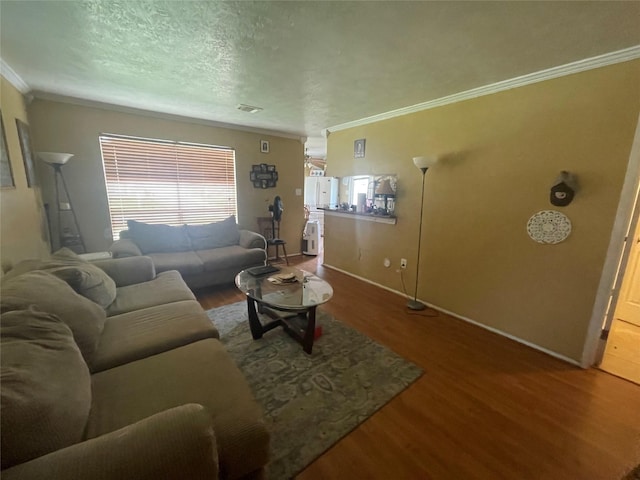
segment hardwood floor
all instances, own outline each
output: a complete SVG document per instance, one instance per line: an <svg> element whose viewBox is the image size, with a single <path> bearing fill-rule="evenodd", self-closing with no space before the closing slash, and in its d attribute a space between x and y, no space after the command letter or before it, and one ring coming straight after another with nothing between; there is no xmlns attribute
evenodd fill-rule
<svg viewBox="0 0 640 480"><path fill-rule="evenodd" d="M410 312L405 306L406 300L385 290L316 264L314 257L299 257L290 261L327 280L334 287L334 298L321 307L340 320L420 366L425 372L422 377L306 468L297 478L303 480L326 479L554 479L617 480L640 462L640 386L596 369L583 370L503 337L444 314L429 318L425 312ZM198 292L198 300L207 309L245 299L234 287Z"/></svg>

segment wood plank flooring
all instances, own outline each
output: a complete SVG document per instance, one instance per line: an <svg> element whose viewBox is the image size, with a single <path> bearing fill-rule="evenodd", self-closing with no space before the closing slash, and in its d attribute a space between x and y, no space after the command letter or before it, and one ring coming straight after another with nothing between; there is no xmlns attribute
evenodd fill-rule
<svg viewBox="0 0 640 480"><path fill-rule="evenodd" d="M304 480L327 479L487 479L618 480L640 462L640 386L596 369L583 370L491 332L443 314L429 317L430 312L410 312L405 306L406 301L397 295L317 264L313 257L297 257L293 262L327 280L334 288L334 298L322 307L340 320L420 366L425 372L422 377L306 468L297 478ZM240 292L231 286L196 292L201 305L207 309L245 299Z"/></svg>

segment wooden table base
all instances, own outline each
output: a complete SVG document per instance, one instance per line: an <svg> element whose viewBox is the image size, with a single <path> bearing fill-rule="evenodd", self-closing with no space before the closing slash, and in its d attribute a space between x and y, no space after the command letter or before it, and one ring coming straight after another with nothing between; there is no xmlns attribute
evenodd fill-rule
<svg viewBox="0 0 640 480"><path fill-rule="evenodd" d="M251 298L247 296L248 315L251 333L254 340L262 339L263 334L279 326L283 326L283 330L303 346L303 350L308 354L312 353L314 339L316 318L316 306L309 307L304 309L284 309L272 307ZM258 316L258 311L271 317L273 320L265 324L261 323ZM282 313L290 312L294 315L290 317L283 317Z"/></svg>

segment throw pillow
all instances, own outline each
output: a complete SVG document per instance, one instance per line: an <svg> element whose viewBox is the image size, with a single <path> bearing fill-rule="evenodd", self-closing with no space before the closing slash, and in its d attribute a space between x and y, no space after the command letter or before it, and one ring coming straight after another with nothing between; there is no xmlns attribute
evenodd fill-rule
<svg viewBox="0 0 640 480"><path fill-rule="evenodd" d="M3 280L0 286L0 311L4 313L10 311L27 309L32 305L38 310L56 315L61 320L71 329L74 339L86 361L90 364L104 326L106 315L105 310L94 302L78 294L63 280L46 271L32 271L11 279Z"/></svg>
<svg viewBox="0 0 640 480"><path fill-rule="evenodd" d="M184 225L182 226L173 226L162 224L148 224L132 220L128 220L128 236L139 247L143 254L158 252L178 252L191 250L191 244Z"/></svg>
<svg viewBox="0 0 640 480"><path fill-rule="evenodd" d="M237 225L235 216L233 215L222 221L203 225L187 225L186 227L194 250L202 250L211 249L239 244L240 237L240 233Z"/></svg>
<svg viewBox="0 0 640 480"><path fill-rule="evenodd" d="M82 441L91 405L91 382L88 369L73 339L69 327L53 315L29 309L3 313L0 317L0 379L2 386L0 393L0 429L1 469L8 468Z"/></svg>
<svg viewBox="0 0 640 480"><path fill-rule="evenodd" d="M97 266L80 258L72 251L66 248L63 248L52 255L52 262L61 266L53 269L52 273L66 281L81 295L88 298L104 308L106 308L115 300L116 294L116 285L114 280L106 274L106 272Z"/></svg>
<svg viewBox="0 0 640 480"><path fill-rule="evenodd" d="M108 307L115 299L116 293L116 286L114 281L100 268L82 259L72 251L66 248L62 248L51 256L51 260L26 260L18 264L5 275L5 279L14 278L30 271L39 270L45 270L67 282L74 290L98 304L104 308Z"/></svg>

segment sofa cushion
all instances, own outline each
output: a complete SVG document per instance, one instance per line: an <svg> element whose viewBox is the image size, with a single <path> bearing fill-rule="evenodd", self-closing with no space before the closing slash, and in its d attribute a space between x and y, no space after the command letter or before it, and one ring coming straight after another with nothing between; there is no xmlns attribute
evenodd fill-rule
<svg viewBox="0 0 640 480"><path fill-rule="evenodd" d="M238 245L240 240L240 233L237 225L235 216L233 215L222 221L203 225L187 225L186 229L191 240L193 250L202 250L228 246L233 245Z"/></svg>
<svg viewBox="0 0 640 480"><path fill-rule="evenodd" d="M91 382L88 369L74 341L69 327L53 315L29 309L3 313L0 317L0 380L2 387L0 393L1 413L0 419L1 451L1 465L3 469L66 447L81 441L91 405Z"/></svg>
<svg viewBox="0 0 640 480"><path fill-rule="evenodd" d="M249 266L253 266L263 264L266 258L265 250L261 249L246 249L237 245L207 250L202 250L195 252L203 262L205 271L211 272L232 267L237 267L238 272Z"/></svg>
<svg viewBox="0 0 640 480"><path fill-rule="evenodd" d="M183 275L192 275L200 273L204 271L204 266L202 260L192 251L185 252L165 253L152 253L148 255L153 261L157 273L170 270L177 270Z"/></svg>
<svg viewBox="0 0 640 480"><path fill-rule="evenodd" d="M67 282L74 290L103 307L107 307L114 300L116 293L115 282L100 268L82 259L72 251L66 248L62 248L52 255L49 260L32 259L23 261L18 264L6 274L5 278L13 278L28 272L36 270L45 270Z"/></svg>
<svg viewBox="0 0 640 480"><path fill-rule="evenodd" d="M64 273L66 269L62 268L57 273L53 272L71 285L79 293L105 308L111 304L115 298L116 294L116 286L114 281L103 270L89 262L82 259L70 249L62 248L52 255L53 262L67 265L70 277L67 280ZM72 278L77 278L78 280L74 282ZM73 270L80 273L73 274Z"/></svg>
<svg viewBox="0 0 640 480"><path fill-rule="evenodd" d="M105 323L106 314L104 309L92 301L76 293L67 283L48 272L36 270L2 282L0 286L0 308L2 312L17 310L26 310L31 304L38 310L56 315L71 329L74 339L86 361L90 363Z"/></svg>
<svg viewBox="0 0 640 480"><path fill-rule="evenodd" d="M142 252L144 254L156 252L174 252L187 251L191 249L191 244L185 226L173 226L162 224L149 224L132 220L128 220L128 237L135 242Z"/></svg>
<svg viewBox="0 0 640 480"><path fill-rule="evenodd" d="M117 296L115 301L106 309L107 316L111 316L164 304L186 300L195 300L195 297L182 278L179 272L175 271L161 272L154 279L147 282L135 284L117 288Z"/></svg>
<svg viewBox="0 0 640 480"><path fill-rule="evenodd" d="M99 348L91 365L91 371L96 372L137 360L206 338L219 338L218 332L197 301L187 300L143 309L110 317L107 321L100 340Z"/></svg>
<svg viewBox="0 0 640 480"><path fill-rule="evenodd" d="M188 403L202 404L211 415L218 448L221 478L236 479L260 468L268 462L269 435L262 419L261 409L255 401L247 383L241 372L218 340L206 339L150 357L97 373L93 375L93 399L91 412L87 425L87 437L92 438L118 429L164 410Z"/></svg>

